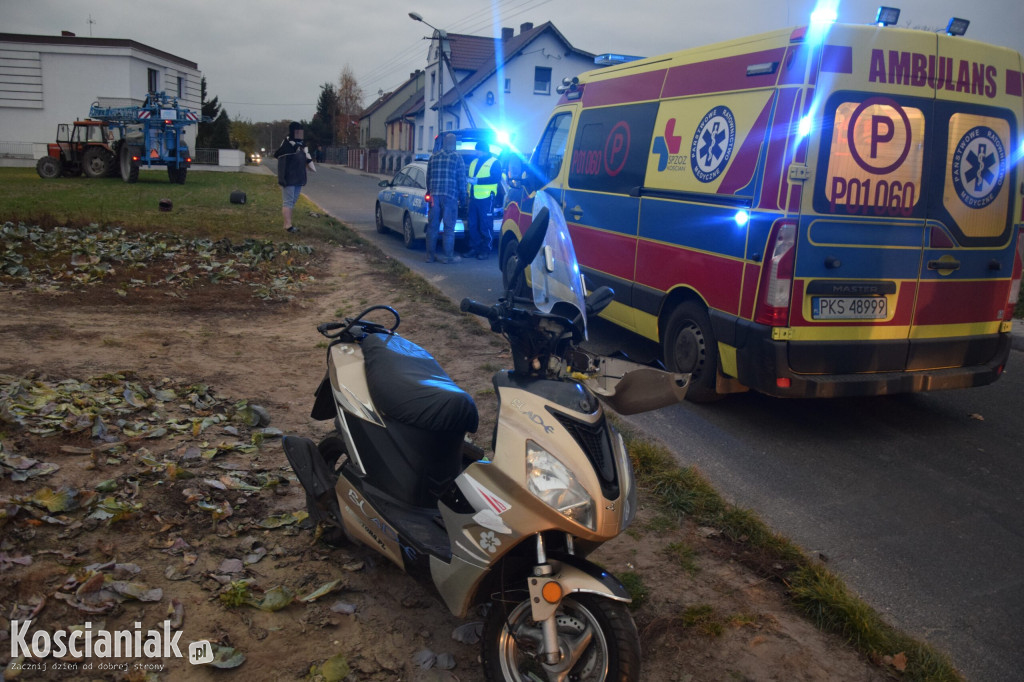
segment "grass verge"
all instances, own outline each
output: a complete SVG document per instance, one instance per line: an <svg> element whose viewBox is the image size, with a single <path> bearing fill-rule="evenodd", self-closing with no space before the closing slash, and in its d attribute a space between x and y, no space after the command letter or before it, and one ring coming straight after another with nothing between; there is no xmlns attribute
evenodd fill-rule
<svg viewBox="0 0 1024 682"><path fill-rule="evenodd" d="M739 548L738 559L763 574L767 573L785 585L793 605L808 617L821 629L839 635L878 664L885 664L904 674L902 679L925 682L956 682L962 680L947 656L890 626L868 605L850 592L841 580L817 562L813 561L787 539L771 530L753 513L725 502L709 483L692 467L681 468L667 449L642 437L620 421L617 425L623 435L632 458L640 485L652 492L668 512L688 515L698 525L714 528Z"/></svg>

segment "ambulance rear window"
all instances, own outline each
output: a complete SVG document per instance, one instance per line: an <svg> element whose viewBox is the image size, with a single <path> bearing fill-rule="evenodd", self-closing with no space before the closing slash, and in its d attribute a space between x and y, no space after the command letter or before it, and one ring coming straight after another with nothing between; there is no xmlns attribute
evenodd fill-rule
<svg viewBox="0 0 1024 682"><path fill-rule="evenodd" d="M898 103L889 97L871 97L858 101L840 101L835 104L834 115L824 192L828 205L825 212L836 215L911 217L923 199L922 179L926 126L925 113L921 107Z"/></svg>

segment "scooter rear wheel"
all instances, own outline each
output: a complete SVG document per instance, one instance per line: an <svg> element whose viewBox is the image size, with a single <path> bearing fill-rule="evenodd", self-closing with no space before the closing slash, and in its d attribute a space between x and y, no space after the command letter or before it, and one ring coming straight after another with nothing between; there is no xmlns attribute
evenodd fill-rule
<svg viewBox="0 0 1024 682"><path fill-rule="evenodd" d="M486 678L492 681L517 681L525 679L562 679L568 670L568 679L594 682L607 681L626 682L640 679L640 645L635 623L624 603L591 595L577 593L564 598L557 612L559 646L563 656L562 662L550 667L537 657L542 641L541 626L532 619L529 599L522 601L508 611L508 604L494 603L485 621L482 643L482 657Z"/></svg>

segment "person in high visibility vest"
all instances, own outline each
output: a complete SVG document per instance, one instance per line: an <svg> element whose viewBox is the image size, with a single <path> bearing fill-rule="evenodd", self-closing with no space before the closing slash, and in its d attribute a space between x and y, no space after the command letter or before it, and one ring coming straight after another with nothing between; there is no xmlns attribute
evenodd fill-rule
<svg viewBox="0 0 1024 682"><path fill-rule="evenodd" d="M475 149L481 154L470 163L468 171L469 195L470 195L467 227L470 249L465 255L482 260L489 258L492 246L493 224L492 212L496 199L501 178L501 166L486 142L478 142Z"/></svg>

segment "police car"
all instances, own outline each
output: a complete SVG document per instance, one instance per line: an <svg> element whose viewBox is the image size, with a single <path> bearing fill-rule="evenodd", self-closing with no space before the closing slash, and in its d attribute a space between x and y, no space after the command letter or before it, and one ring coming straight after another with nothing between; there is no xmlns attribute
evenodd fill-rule
<svg viewBox="0 0 1024 682"><path fill-rule="evenodd" d="M376 229L380 233L386 233L390 230L399 231L407 248L411 249L416 247L420 240L425 239L425 230L428 222L429 200L426 188L427 161L416 161L405 166L390 180L381 181L375 208ZM455 230L456 239L461 239L465 233L464 221L460 218L456 223Z"/></svg>

